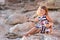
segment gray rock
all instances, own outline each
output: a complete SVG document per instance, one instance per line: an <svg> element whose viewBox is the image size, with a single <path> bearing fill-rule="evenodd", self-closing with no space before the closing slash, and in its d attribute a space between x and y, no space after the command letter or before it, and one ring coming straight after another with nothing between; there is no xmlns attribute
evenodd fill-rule
<svg viewBox="0 0 60 40"><path fill-rule="evenodd" d="M5 0L0 0L0 5L4 5L5 4Z"/></svg>
<svg viewBox="0 0 60 40"><path fill-rule="evenodd" d="M58 21L56 22L60 23L60 17L59 19L60 15L59 17L60 13L59 11L52 11L54 12L50 11L49 10L49 15L53 20L54 21Z"/></svg>
<svg viewBox="0 0 60 40"><path fill-rule="evenodd" d="M10 28L9 31L11 33L15 33L21 35L22 35L32 28L33 26L34 28L34 23L30 22L25 22L27 23L19 24L18 24Z"/></svg>
<svg viewBox="0 0 60 40"><path fill-rule="evenodd" d="M6 22L6 23L11 24L23 23L28 21L28 19L25 15L19 14L15 13L17 14L13 14L9 16Z"/></svg>
<svg viewBox="0 0 60 40"><path fill-rule="evenodd" d="M20 38L29 30L33 27L34 27L34 23L30 22L25 22L27 23L19 24L18 24L10 28L8 32L10 32L5 35L5 36L10 39L13 39L19 37Z"/></svg>
<svg viewBox="0 0 60 40"><path fill-rule="evenodd" d="M23 39L30 40L58 40L58 38L51 35L39 34L40 33L27 37L20 39L23 40L21 39L25 40Z"/></svg>

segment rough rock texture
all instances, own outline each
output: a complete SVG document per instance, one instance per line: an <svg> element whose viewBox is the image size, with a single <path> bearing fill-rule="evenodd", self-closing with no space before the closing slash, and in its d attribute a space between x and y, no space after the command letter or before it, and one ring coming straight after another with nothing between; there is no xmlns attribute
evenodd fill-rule
<svg viewBox="0 0 60 40"><path fill-rule="evenodd" d="M40 2L40 0L10 0L11 3L6 4L5 6L5 4L0 7L0 40L15 40L20 40L21 39L20 35L21 36L24 34L33 27L34 27L34 23L30 22L26 22L28 21L28 17L31 18L33 17L31 16L35 14L37 9L40 4L41 1L42 1L46 1L45 0L41 0ZM60 11L49 11L49 16L53 19L54 23L54 27L53 31L54 29L54 34L53 35L39 34L33 35L26 38L29 40L60 40L60 33L59 35L60 31ZM50 0L47 1L47 6L53 5L54 7L54 3L51 1L55 1L53 0L48 1ZM10 36L10 39L8 38L6 37L7 32L8 34L9 30L12 34L7 35L8 37L10 35L12 35L12 36ZM10 25L10 24L14 24L15 25ZM14 35L14 37L13 34L14 33L17 33L15 34ZM11 39L11 38L15 38L13 39ZM16 1L16 5L15 3ZM7 2L7 1L6 0L6 2ZM12 1L13 2L11 2L11 1ZM44 3L45 2L43 2L43 3ZM57 4L57 6L58 6L58 5ZM5 10L5 8L6 8L6 9ZM24 38L24 40L25 40L25 39Z"/></svg>
<svg viewBox="0 0 60 40"><path fill-rule="evenodd" d="M58 30L60 30L59 28L60 22L60 15L59 17L60 12L58 11L51 12L50 10L49 15L53 20L54 24L54 28Z"/></svg>
<svg viewBox="0 0 60 40"><path fill-rule="evenodd" d="M13 32L18 33L18 29L20 33L20 35L24 33L25 32L26 32L32 28L33 26L34 28L34 23L30 22L25 22L27 23L19 24L18 24L10 28L9 32L15 33Z"/></svg>
<svg viewBox="0 0 60 40"><path fill-rule="evenodd" d="M51 18L52 16L52 19L59 22L60 23L59 19L60 20L59 16L60 18L59 14L60 14L59 10L57 13L57 11L51 12L50 10L49 14Z"/></svg>
<svg viewBox="0 0 60 40"><path fill-rule="evenodd" d="M5 0L0 0L0 5L4 5L5 4Z"/></svg>
<svg viewBox="0 0 60 40"><path fill-rule="evenodd" d="M29 30L33 27L34 27L34 23L30 22L25 22L27 23L20 24L14 25L16 26L10 27L11 28L7 31L10 33L6 34L5 38L6 37L10 39L19 38L17 37L22 37L22 35L23 35Z"/></svg>
<svg viewBox="0 0 60 40"><path fill-rule="evenodd" d="M27 37L24 37L20 40L58 40L58 38L54 36L50 35L40 34L40 32L37 36L37 34Z"/></svg>
<svg viewBox="0 0 60 40"><path fill-rule="evenodd" d="M28 17L24 16L26 15L18 14L13 14L9 16L6 22L9 24L14 24L27 22L28 21Z"/></svg>
<svg viewBox="0 0 60 40"><path fill-rule="evenodd" d="M40 40L40 38L39 37L41 36L41 40L48 40L48 39L51 40L58 40L59 37L60 39L59 31L60 33L60 31L59 27L60 29L59 24L60 24L59 17L60 17L59 14L60 12L59 11L55 11L53 12L49 11L49 16L52 17L52 18L54 22L54 28L56 28L52 30L59 30L55 32L59 32L55 34L51 36L52 35L44 35L46 36L42 35L42 36L40 34L40 36L36 36L34 35L29 37L28 39L31 40L29 39L34 40ZM10 32L16 33L18 35L15 37L18 39L20 39L16 37L18 37L21 36L33 27L31 22L25 22L21 24L18 24L10 28ZM33 16L34 12L32 13L32 11L30 12L25 13L26 15L31 15L31 12L32 14ZM15 36L11 37L11 38L15 38L13 37ZM43 39L42 37L43 37L45 38ZM30 17L32 16L30 16L28 16ZM56 13L57 13L57 14L56 15ZM9 17L8 16L8 18L9 18ZM58 17L58 18L57 19L57 17ZM58 35L57 36L57 34L58 34Z"/></svg>

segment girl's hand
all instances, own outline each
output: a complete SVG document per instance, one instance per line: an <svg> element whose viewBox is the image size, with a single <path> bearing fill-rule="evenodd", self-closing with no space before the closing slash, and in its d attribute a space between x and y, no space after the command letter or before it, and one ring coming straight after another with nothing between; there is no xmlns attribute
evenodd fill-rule
<svg viewBox="0 0 60 40"><path fill-rule="evenodd" d="M47 29L48 28L51 27L52 29L53 23L51 22L48 23L50 24L46 24Z"/></svg>
<svg viewBox="0 0 60 40"><path fill-rule="evenodd" d="M35 22L38 22L38 18L35 18Z"/></svg>
<svg viewBox="0 0 60 40"><path fill-rule="evenodd" d="M49 24L44 25L48 28L50 27Z"/></svg>

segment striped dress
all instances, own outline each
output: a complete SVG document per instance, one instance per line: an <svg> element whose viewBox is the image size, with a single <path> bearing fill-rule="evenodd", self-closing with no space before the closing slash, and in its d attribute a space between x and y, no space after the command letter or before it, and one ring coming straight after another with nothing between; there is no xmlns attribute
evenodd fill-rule
<svg viewBox="0 0 60 40"><path fill-rule="evenodd" d="M41 17L39 15L38 18L38 22L36 24L36 28L40 28L41 29L41 33L45 33L45 31L48 32L51 30L48 28L46 28L46 24L49 24L49 22L46 17L46 15L45 15Z"/></svg>

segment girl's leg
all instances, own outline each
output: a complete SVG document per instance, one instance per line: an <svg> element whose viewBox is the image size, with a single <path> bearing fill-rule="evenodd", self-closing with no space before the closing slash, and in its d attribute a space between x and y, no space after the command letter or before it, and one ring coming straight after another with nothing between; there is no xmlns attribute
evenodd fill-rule
<svg viewBox="0 0 60 40"><path fill-rule="evenodd" d="M53 32L53 23L50 22L49 24L50 26L50 34L54 33Z"/></svg>
<svg viewBox="0 0 60 40"><path fill-rule="evenodd" d="M38 31L37 29L35 33L39 33L41 30L39 27Z"/></svg>
<svg viewBox="0 0 60 40"><path fill-rule="evenodd" d="M51 27L50 29L50 33L51 35L53 31Z"/></svg>
<svg viewBox="0 0 60 40"><path fill-rule="evenodd" d="M38 29L39 28L33 27L32 29L27 32L24 36L27 36L35 33Z"/></svg>

